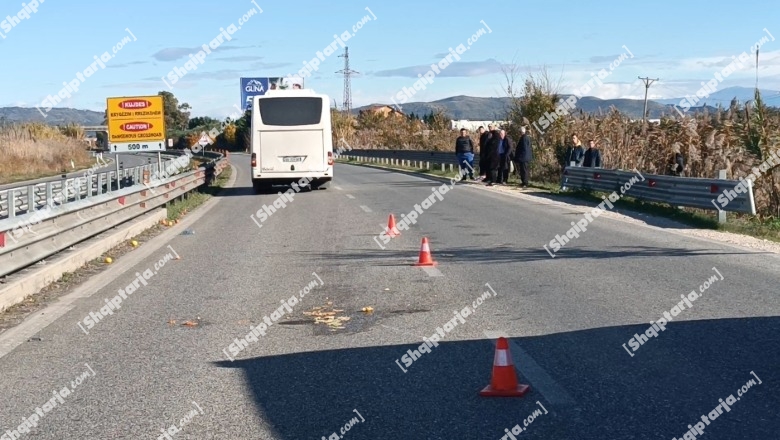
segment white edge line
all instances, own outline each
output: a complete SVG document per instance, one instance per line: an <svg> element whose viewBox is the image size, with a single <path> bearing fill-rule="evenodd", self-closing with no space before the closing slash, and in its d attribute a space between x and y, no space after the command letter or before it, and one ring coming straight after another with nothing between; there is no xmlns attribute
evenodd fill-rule
<svg viewBox="0 0 780 440"><path fill-rule="evenodd" d="M550 404L562 406L567 405L576 405L576 402L563 387L562 387L526 352L503 331L484 331L483 334L490 339L494 340L500 337L504 337L508 340L511 347L510 351L515 365L515 368L522 373L521 383L523 378L530 382L532 392L536 389Z"/></svg>

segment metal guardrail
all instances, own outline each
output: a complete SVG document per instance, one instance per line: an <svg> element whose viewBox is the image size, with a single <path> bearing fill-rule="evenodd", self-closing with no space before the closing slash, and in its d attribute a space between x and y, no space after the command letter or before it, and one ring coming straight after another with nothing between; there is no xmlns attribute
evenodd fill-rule
<svg viewBox="0 0 780 440"><path fill-rule="evenodd" d="M228 164L227 157L221 153L210 152L211 160L197 169L168 177L153 179L157 164L150 170L147 166L137 167L141 173L133 185L71 200L67 203L56 205L46 202L41 209L0 220L0 277L16 272L78 243L166 204L218 176ZM52 201L51 194L47 192L47 201Z"/></svg>
<svg viewBox="0 0 780 440"><path fill-rule="evenodd" d="M158 168L158 163L150 164L123 169L95 173L85 170L81 176L65 178L54 178L34 183L20 182L18 185L0 190L0 219L16 217L45 206L56 197L57 203L64 204L114 191L138 183L145 172L156 173ZM164 156L172 158L162 163L163 171L172 165L179 153L166 152Z"/></svg>
<svg viewBox="0 0 780 440"><path fill-rule="evenodd" d="M90 173L88 169L81 176L65 178L53 178L33 183L27 183L21 182L16 186L0 190L0 219L11 218L31 212L30 205L32 210L39 209L47 205L55 197L58 204L66 204L117 190L140 182L144 172L148 172L153 176L158 173L159 163L148 164L119 170L118 179L116 170L94 173ZM175 168L183 168L175 166L177 158L185 154L183 150L168 150L162 156L172 158L161 163L164 175L176 174L180 171ZM222 157L222 152L205 152L205 156L191 156L212 159L205 166L208 171L214 165L211 163Z"/></svg>
<svg viewBox="0 0 780 440"><path fill-rule="evenodd" d="M742 183L737 180L694 178L661 175L643 174L644 180L632 185L625 191L625 195L636 199L654 202L667 203L673 206L693 207L702 209L756 214L752 184L747 185L744 192L734 189ZM562 185L568 188L606 192L619 191L628 182L639 174L629 171L579 167L569 167L563 172ZM732 197L724 206L717 201L725 191Z"/></svg>
<svg viewBox="0 0 780 440"><path fill-rule="evenodd" d="M338 156L352 156L413 161L429 162L437 164L449 164L458 165L457 157L454 152L427 151L411 150L391 150L383 149L379 150L369 149L352 149L342 153Z"/></svg>
<svg viewBox="0 0 780 440"><path fill-rule="evenodd" d="M736 191L741 182L736 180L696 178L643 174L645 180L629 187L624 195L641 200L669 204L673 206L690 207L708 210L717 210L721 213L720 222L725 221L725 211L756 214L752 184L747 186L744 191ZM630 171L577 167L569 167L563 172L562 183L566 188L605 192L620 191L623 186L638 174ZM435 152L431 151L351 149L340 154L341 157L367 158L378 163L401 164L405 162L427 162L438 164L458 165L457 158L454 152Z"/></svg>

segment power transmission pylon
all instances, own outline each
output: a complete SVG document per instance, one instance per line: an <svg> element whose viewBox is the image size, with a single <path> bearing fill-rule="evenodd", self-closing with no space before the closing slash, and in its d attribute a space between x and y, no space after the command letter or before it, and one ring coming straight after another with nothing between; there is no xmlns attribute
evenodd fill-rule
<svg viewBox="0 0 780 440"><path fill-rule="evenodd" d="M647 116L648 91L649 87L653 82L660 80L658 78L652 79L648 77L643 78L638 76L639 79L643 80L646 89L645 94L644 102L643 117L643 130L647 129L646 128Z"/></svg>
<svg viewBox="0 0 780 440"><path fill-rule="evenodd" d="M344 97L343 108L347 113L348 115L351 114L352 107L351 90L351 75L359 73L350 69L349 60L349 56L348 47L345 47L345 52L338 57L343 57L345 61L344 69L336 72L337 73L342 73L344 76Z"/></svg>

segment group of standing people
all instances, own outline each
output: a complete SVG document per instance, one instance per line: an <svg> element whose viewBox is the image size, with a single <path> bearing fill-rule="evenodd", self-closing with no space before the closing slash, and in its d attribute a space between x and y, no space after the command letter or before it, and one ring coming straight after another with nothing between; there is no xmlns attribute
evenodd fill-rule
<svg viewBox="0 0 780 440"><path fill-rule="evenodd" d="M529 166L533 159L531 139L525 127L520 127L521 136L516 146L504 129L497 129L495 125L489 123L487 131L483 126L478 127L479 139L479 178L474 177L474 161L475 147L467 129L462 128L456 142L455 148L463 179L467 177L473 181L484 181L490 186L507 184L512 163L519 178L521 188L529 188ZM595 140L589 139L585 149L577 134L572 134L570 142L563 156L561 166L564 170L569 167L583 167L602 168L602 156ZM678 144L675 144L667 166L667 174L680 177L684 177L685 161ZM562 187L566 186L565 178Z"/></svg>
<svg viewBox="0 0 780 440"><path fill-rule="evenodd" d="M525 127L520 128L521 136L516 146L504 129L499 130L493 124L489 124L487 130L481 125L478 130L479 136L479 166L480 176L476 179L473 174L474 144L466 128L460 129L460 136L456 141L456 153L463 177L467 174L473 181L485 181L490 186L507 184L510 172L510 163L514 163L514 167L519 176L521 188L529 188L529 166L533 158L531 139Z"/></svg>
<svg viewBox="0 0 780 440"><path fill-rule="evenodd" d="M569 166L582 167L602 167L602 161L600 151L596 146L596 142L592 139L588 141L588 148L584 149L581 142L576 134L571 135L571 143L567 149L564 158L562 166L564 169Z"/></svg>

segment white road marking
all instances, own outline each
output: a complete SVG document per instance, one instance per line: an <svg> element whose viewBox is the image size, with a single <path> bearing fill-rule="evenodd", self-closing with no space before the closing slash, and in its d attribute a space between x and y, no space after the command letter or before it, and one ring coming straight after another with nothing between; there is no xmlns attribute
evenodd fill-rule
<svg viewBox="0 0 780 440"><path fill-rule="evenodd" d="M339 186L334 185L333 188L340 191L344 189Z"/></svg>
<svg viewBox="0 0 780 440"><path fill-rule="evenodd" d="M443 277L444 275L438 268L431 266L422 266L423 271L427 273L430 277Z"/></svg>
<svg viewBox="0 0 780 440"><path fill-rule="evenodd" d="M515 342L510 338L506 332L494 331L484 331L485 336L495 341L498 337L506 337L510 345L510 350L516 369L522 373L520 383L523 377L529 382L533 390L534 388L542 394L548 402L554 405L576 405L576 401L537 363Z"/></svg>
<svg viewBox="0 0 780 440"><path fill-rule="evenodd" d="M346 197L350 199L355 199L355 197L350 194L346 194Z"/></svg>
<svg viewBox="0 0 780 440"><path fill-rule="evenodd" d="M360 208L364 210L365 212L370 213L373 211L368 207L364 205L360 205Z"/></svg>

